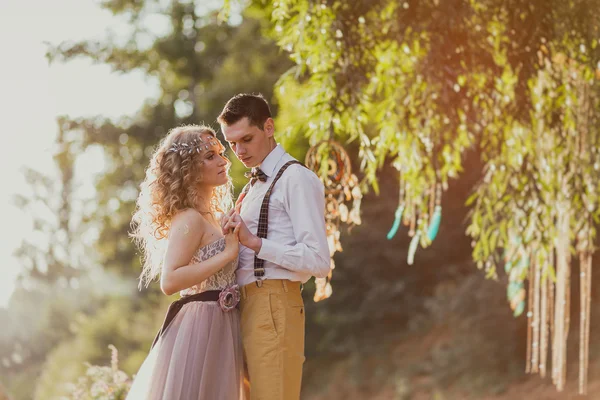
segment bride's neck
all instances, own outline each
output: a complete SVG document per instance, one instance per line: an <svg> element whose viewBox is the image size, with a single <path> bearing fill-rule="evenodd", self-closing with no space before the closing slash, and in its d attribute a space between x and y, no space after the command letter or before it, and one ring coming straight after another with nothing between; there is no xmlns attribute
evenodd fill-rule
<svg viewBox="0 0 600 400"><path fill-rule="evenodd" d="M199 212L204 213L209 213L212 211L211 206L212 188L207 189L198 191L198 197L196 200L195 207Z"/></svg>

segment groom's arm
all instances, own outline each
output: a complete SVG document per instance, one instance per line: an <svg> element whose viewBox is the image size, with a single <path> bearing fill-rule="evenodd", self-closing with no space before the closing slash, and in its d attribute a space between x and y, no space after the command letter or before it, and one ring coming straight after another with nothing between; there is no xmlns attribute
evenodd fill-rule
<svg viewBox="0 0 600 400"><path fill-rule="evenodd" d="M279 181L285 194L284 207L291 221L296 241L296 245L284 245L268 239L261 239L257 254L258 258L266 260L292 271L309 273L313 276L324 278L330 273L330 256L326 233L325 219L324 215L325 209L324 185L313 172L301 166L292 166L286 172L287 176Z"/></svg>

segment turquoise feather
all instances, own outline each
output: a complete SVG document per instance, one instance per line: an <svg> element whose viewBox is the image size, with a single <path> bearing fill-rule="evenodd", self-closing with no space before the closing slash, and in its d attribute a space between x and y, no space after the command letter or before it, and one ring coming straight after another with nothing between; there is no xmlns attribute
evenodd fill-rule
<svg viewBox="0 0 600 400"><path fill-rule="evenodd" d="M395 236L400 226L401 222L402 215L404 210L404 205L400 205L396 211L395 214L395 219L392 227L388 233L387 235L387 239L390 240Z"/></svg>
<svg viewBox="0 0 600 400"><path fill-rule="evenodd" d="M513 297L519 293L519 292L523 287L523 283L521 282L513 282L515 281L508 283L507 290L507 297L509 301L511 301Z"/></svg>
<svg viewBox="0 0 600 400"><path fill-rule="evenodd" d="M407 261L408 265L412 265L414 262L414 257L419 244L421 232L417 230L417 232L414 237L413 237L409 246L408 252L408 256Z"/></svg>
<svg viewBox="0 0 600 400"><path fill-rule="evenodd" d="M513 314L516 317L520 316L523 312L525 308L525 302L523 301L521 301L516 307Z"/></svg>
<svg viewBox="0 0 600 400"><path fill-rule="evenodd" d="M436 206L433 214L431 222L428 229L427 236L429 240L429 241L433 241L436 237L438 233L441 223L441 217L442 215L441 210L441 206Z"/></svg>

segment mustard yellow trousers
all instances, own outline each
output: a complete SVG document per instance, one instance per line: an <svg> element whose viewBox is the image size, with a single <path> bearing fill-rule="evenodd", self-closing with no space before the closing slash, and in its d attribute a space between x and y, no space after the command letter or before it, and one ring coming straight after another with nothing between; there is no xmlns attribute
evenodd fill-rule
<svg viewBox="0 0 600 400"><path fill-rule="evenodd" d="M301 295L300 282L292 282L288 280L263 280L261 288L252 283L241 288L241 326L243 346L249 380L251 400L298 400L300 396L302 369L304 361L305 320L304 305Z"/></svg>

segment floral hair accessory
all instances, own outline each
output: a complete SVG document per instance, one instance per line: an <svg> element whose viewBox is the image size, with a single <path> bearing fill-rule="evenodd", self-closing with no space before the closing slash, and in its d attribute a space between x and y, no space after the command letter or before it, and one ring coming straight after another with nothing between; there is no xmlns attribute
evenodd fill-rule
<svg viewBox="0 0 600 400"><path fill-rule="evenodd" d="M224 289L220 293L218 302L222 310L226 312L230 311L236 307L240 300L240 293L239 286L236 284Z"/></svg>
<svg viewBox="0 0 600 400"><path fill-rule="evenodd" d="M217 141L212 138L206 142L201 139L195 139L189 142L173 143L166 153L177 153L181 156L188 154L196 153L200 153L200 152L204 146L204 150L209 150L209 146L213 146L217 145Z"/></svg>

